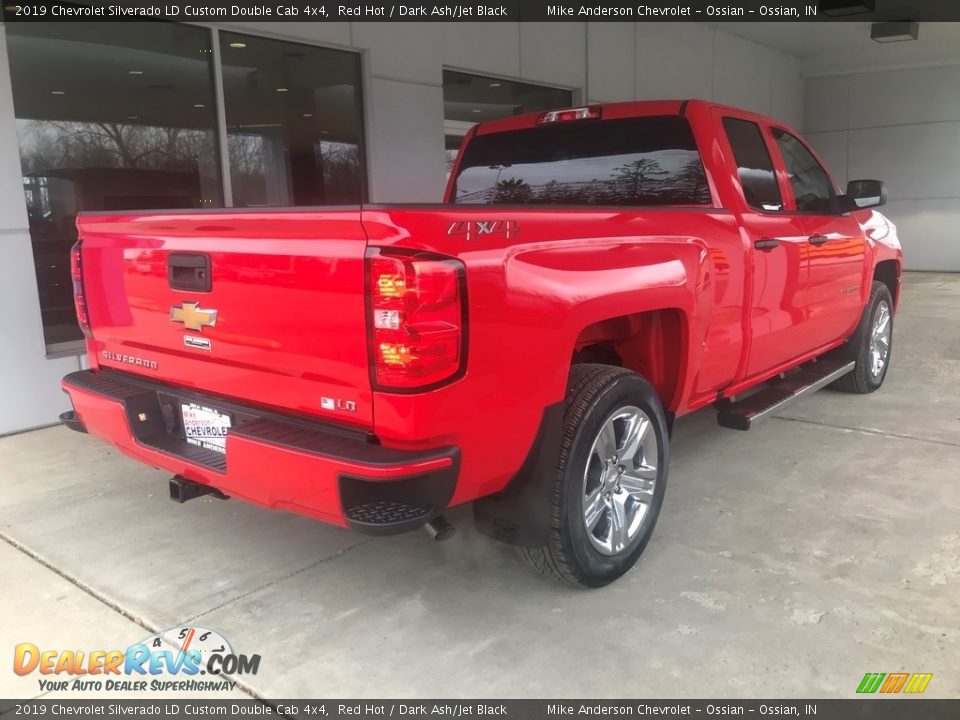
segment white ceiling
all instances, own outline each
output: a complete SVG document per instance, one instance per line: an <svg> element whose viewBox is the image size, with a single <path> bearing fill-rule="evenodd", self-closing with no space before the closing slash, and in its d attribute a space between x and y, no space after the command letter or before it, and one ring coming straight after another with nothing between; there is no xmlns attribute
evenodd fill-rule
<svg viewBox="0 0 960 720"><path fill-rule="evenodd" d="M870 39L871 20L838 22L735 22L713 23L714 27L802 58L803 75L812 76L845 73L866 70L926 64L960 64L960 23L946 22L919 22L919 40L893 43L878 43Z"/></svg>

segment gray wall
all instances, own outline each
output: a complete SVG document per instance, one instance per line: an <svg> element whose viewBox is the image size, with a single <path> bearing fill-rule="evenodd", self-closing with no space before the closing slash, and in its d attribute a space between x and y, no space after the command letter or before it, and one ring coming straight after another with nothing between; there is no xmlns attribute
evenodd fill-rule
<svg viewBox="0 0 960 720"><path fill-rule="evenodd" d="M240 23L221 27L257 34L361 50L364 54L364 82L371 200L378 202L431 202L440 199L444 182L442 68L447 67L572 88L578 101L605 102L642 98L710 98L779 117L802 130L803 89L798 58L702 24L548 23L421 24L411 23ZM51 423L69 406L59 387L59 378L83 364L79 357L46 357L22 189L4 33L0 24L0 240L3 244L3 261L0 266L0 435Z"/></svg>
<svg viewBox="0 0 960 720"><path fill-rule="evenodd" d="M895 222L904 248L904 267L914 270L960 271L960 236L956 230L960 221L960 65L943 65L858 72L841 75L809 78L806 82L805 121L808 136L840 183L859 178L879 178L887 183L890 203L880 210Z"/></svg>

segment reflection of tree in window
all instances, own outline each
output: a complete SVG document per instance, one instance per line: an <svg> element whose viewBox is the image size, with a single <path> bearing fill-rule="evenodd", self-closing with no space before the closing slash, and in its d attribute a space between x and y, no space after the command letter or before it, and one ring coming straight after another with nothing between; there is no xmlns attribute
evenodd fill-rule
<svg viewBox="0 0 960 720"><path fill-rule="evenodd" d="M457 203L519 202L545 204L581 204L635 206L676 205L709 205L712 200L702 163L689 126L683 118L654 117L630 120L617 120L593 124L579 124L545 129L535 128L474 137L465 149L454 187ZM502 184L505 179L514 181L509 187Z"/></svg>
<svg viewBox="0 0 960 720"><path fill-rule="evenodd" d="M38 213L37 198L28 193L26 200L32 230L44 236L61 233L65 242L73 242L73 216L78 211L120 210L185 207L198 207L219 202L219 187L215 182L213 135L210 131L118 123L39 120L17 120L25 189L30 194L42 184L45 188L42 201L46 209Z"/></svg>
<svg viewBox="0 0 960 720"><path fill-rule="evenodd" d="M615 194L623 194L625 201L648 194L650 183L657 177L666 175L661 166L657 161L645 158L640 158L615 168L614 184L616 188Z"/></svg>
<svg viewBox="0 0 960 720"><path fill-rule="evenodd" d="M708 204L711 200L711 196L702 162L698 157L684 164L676 179L677 188L681 197L691 199L696 203Z"/></svg>
<svg viewBox="0 0 960 720"><path fill-rule="evenodd" d="M533 196L533 192L530 186L523 180L519 178L509 178L498 181L495 189L494 202L501 203L514 203L516 204L529 202Z"/></svg>
<svg viewBox="0 0 960 720"><path fill-rule="evenodd" d="M54 168L92 167L197 171L200 157L213 151L213 137L211 132L172 127L161 127L101 122L95 123L30 120L21 122L21 161L25 175Z"/></svg>
<svg viewBox="0 0 960 720"><path fill-rule="evenodd" d="M323 141L315 144L317 160L321 167L324 193L323 202L330 204L349 204L357 201L355 189L361 184L361 153L358 144L330 141Z"/></svg>

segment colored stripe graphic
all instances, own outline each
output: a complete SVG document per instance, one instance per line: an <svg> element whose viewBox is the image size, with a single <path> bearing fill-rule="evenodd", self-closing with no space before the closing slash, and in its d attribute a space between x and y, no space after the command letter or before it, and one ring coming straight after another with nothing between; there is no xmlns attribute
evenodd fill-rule
<svg viewBox="0 0 960 720"><path fill-rule="evenodd" d="M907 684L903 691L905 693L923 693L933 676L933 673L914 673Z"/></svg>
<svg viewBox="0 0 960 720"><path fill-rule="evenodd" d="M899 673L890 673L880 689L880 693L898 693L902 688L909 677L908 673L901 672Z"/></svg>
<svg viewBox="0 0 960 720"><path fill-rule="evenodd" d="M885 676L885 673L866 673L857 689L856 693L867 693L865 694L875 693L879 687Z"/></svg>
<svg viewBox="0 0 960 720"><path fill-rule="evenodd" d="M909 693L914 694L923 693L933 677L933 673L914 673L899 672L890 674L882 673L865 673L856 691L859 694L872 694L878 692L885 694Z"/></svg>

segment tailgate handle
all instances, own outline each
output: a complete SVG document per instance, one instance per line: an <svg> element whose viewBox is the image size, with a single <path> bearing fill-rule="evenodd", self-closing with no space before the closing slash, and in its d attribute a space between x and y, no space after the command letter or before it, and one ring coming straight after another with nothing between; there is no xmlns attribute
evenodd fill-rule
<svg viewBox="0 0 960 720"><path fill-rule="evenodd" d="M209 292L212 286L210 268L210 260L209 255L188 253L170 253L168 257L168 281L171 288L176 290Z"/></svg>

